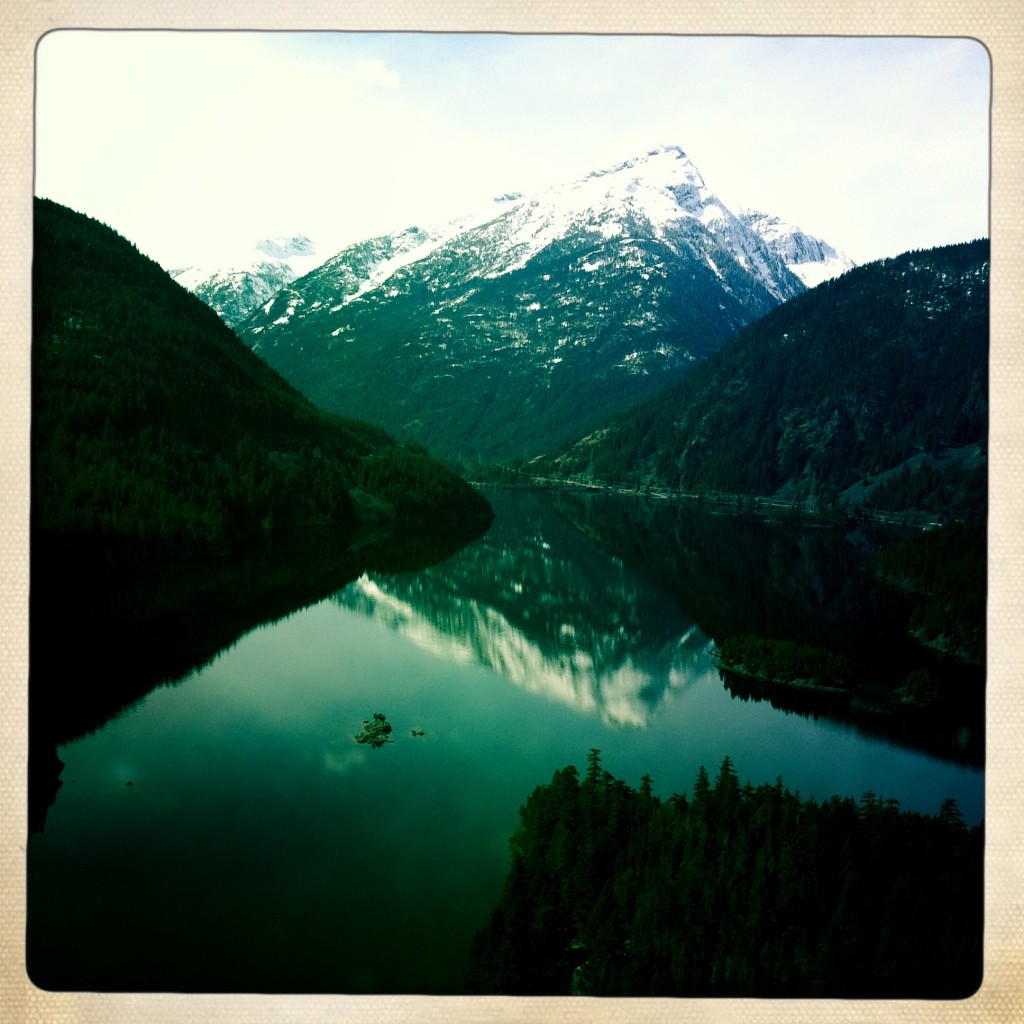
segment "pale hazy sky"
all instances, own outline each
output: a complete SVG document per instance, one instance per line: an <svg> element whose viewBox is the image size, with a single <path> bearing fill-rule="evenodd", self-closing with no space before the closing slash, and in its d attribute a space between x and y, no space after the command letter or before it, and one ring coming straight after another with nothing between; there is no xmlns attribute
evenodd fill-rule
<svg viewBox="0 0 1024 1024"><path fill-rule="evenodd" d="M37 50L36 191L111 225L168 268L203 262L267 236L305 233L333 252L347 241L460 214L480 200L509 190L526 192L620 162L663 142L681 145L725 204L775 213L844 250L857 262L988 234L990 64L983 45L967 39L285 33L59 31L43 37Z"/></svg>

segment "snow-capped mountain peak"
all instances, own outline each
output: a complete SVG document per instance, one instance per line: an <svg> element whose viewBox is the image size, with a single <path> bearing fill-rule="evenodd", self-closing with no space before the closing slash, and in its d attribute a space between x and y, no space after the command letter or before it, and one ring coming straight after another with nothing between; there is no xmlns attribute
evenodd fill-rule
<svg viewBox="0 0 1024 1024"><path fill-rule="evenodd" d="M628 159L610 167L591 171L586 178L598 178L638 170L641 174L653 172L657 177L664 177L666 173L665 168L681 163L686 173L696 177L704 184L695 166L681 147L674 144L663 144L652 148L645 153ZM674 167L677 173L681 172L681 167Z"/></svg>
<svg viewBox="0 0 1024 1024"><path fill-rule="evenodd" d="M525 195L509 192L450 222L412 227L350 245L300 281L280 291L238 327L239 336L313 401L344 414L357 414L452 457L497 457L517 451L538 451L656 392L718 347L740 327L805 290L802 282L754 229L718 198L687 154L679 146L660 146L601 170Z"/></svg>
<svg viewBox="0 0 1024 1024"><path fill-rule="evenodd" d="M856 265L845 254L828 243L809 235L801 229L779 217L750 209L740 209L739 215L764 241L769 248L784 260L789 269L809 288L840 275Z"/></svg>
<svg viewBox="0 0 1024 1024"><path fill-rule="evenodd" d="M636 248L649 242L666 246L671 258L696 255L721 279L721 266L730 261L758 279L776 301L783 301L802 290L780 259L774 256L757 234L736 218L708 187L696 166L679 145L663 145L620 163L550 187L531 196L508 192L453 220L424 227L412 227L350 245L322 265L322 283L331 280L332 297L321 301L333 311L376 292L403 270L439 255L450 270L457 262L462 280L495 280L522 269L544 251L570 236L597 246L625 247L633 264L640 257ZM291 299L283 302L271 326L289 322ZM582 265L585 272L596 270L610 258L611 251Z"/></svg>
<svg viewBox="0 0 1024 1024"><path fill-rule="evenodd" d="M678 254L694 248L724 247L739 264L755 274L778 301L799 292L799 284L790 281L788 272L752 229L735 216L707 185L695 164L678 145L664 145L605 169L596 170L576 180L555 185L529 198L519 200L509 212L486 229L487 238L480 240L490 254L489 266L480 268L480 277L495 278L522 268L556 240L582 231L602 241L640 239L663 241Z"/></svg>

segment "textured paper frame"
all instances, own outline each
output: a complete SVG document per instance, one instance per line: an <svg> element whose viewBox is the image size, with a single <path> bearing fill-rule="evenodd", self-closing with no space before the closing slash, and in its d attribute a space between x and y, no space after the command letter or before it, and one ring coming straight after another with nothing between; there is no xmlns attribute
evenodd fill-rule
<svg viewBox="0 0 1024 1024"><path fill-rule="evenodd" d="M0 265L0 741L0 1021L135 1024L139 1022L267 1022L359 1020L445 1022L472 1021L745 1022L973 1022L995 1024L1024 1020L1024 860L1015 840L1022 823L1022 699L1014 669L1024 657L1024 356L1024 217L1024 41L1014 0L982 0L969 5L933 0L852 7L840 0L762 2L607 0L529 2L515 9L476 0L393 0L287 5L278 0L201 4L191 0L161 0L143 5L122 0L7 0L0 12L0 202L3 232ZM985 981L976 996L957 1002L802 1000L612 1000L480 997L131 995L43 992L27 979L24 964L27 734L28 442L30 427L30 275L32 216L34 49L43 33L57 28L214 29L787 35L956 36L977 38L990 52L993 80L991 152L992 265L988 713L986 778Z"/></svg>

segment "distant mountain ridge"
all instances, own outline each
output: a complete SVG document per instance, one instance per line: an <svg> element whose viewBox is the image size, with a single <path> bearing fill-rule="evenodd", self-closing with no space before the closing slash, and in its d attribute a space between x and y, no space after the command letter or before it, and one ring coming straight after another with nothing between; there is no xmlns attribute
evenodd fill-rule
<svg viewBox="0 0 1024 1024"><path fill-rule="evenodd" d="M680 377L745 324L805 290L804 283L744 216L733 214L711 190L679 146L662 146L612 167L526 197L513 192L472 217L440 227L416 227L351 246L283 289L236 327L241 338L304 393L327 409L365 416L445 456L465 460L502 458L536 453L651 395Z"/></svg>
<svg viewBox="0 0 1024 1024"><path fill-rule="evenodd" d="M244 319L250 312L288 284L318 266L322 261L315 244L303 234L289 238L281 237L261 240L249 251L216 267L192 266L170 270L171 276L214 309L229 326L233 327Z"/></svg>

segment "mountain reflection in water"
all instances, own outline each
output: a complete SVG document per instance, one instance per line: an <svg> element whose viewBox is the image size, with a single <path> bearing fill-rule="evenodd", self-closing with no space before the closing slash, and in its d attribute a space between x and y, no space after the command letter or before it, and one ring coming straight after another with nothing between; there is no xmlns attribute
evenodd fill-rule
<svg viewBox="0 0 1024 1024"><path fill-rule="evenodd" d="M498 494L490 496L498 515L486 536L446 560L415 574L366 573L333 597L336 602L448 660L481 664L522 689L595 716L607 725L644 728L671 694L717 673L710 652L726 635L751 632L837 650L856 660L862 674L893 690L924 660L934 672L953 673L965 701L952 714L912 711L901 717L874 713L862 700L852 705L748 685L737 692L735 680L724 680L727 689L741 700L768 700L775 706L802 714L834 716L869 732L959 760L980 763L983 749L983 673L979 667L942 664L908 637L905 619L864 569L868 559L886 539L863 528L848 533L774 528L752 518L712 516L702 511L605 495Z"/></svg>
<svg viewBox="0 0 1024 1024"><path fill-rule="evenodd" d="M618 622L606 633L578 607L551 608L555 629L535 616L536 628L529 629L530 610L520 605L497 606L453 592L442 568L419 574L415 581L398 578L374 579L365 574L334 598L342 606L362 613L425 648L454 661L476 660L519 687L598 716L607 724L644 727L669 691L681 689L696 677L712 671L707 638L692 623L681 632L641 631L637 622ZM624 607L635 609L626 593L618 595Z"/></svg>
<svg viewBox="0 0 1024 1024"><path fill-rule="evenodd" d="M708 636L641 573L604 554L566 520L552 514L546 496L492 494L497 515L488 534L453 557L416 574L364 574L334 597L341 606L361 613L426 648L455 661L473 661L490 668L516 686L600 718L607 725L644 727L671 693L712 672Z"/></svg>

